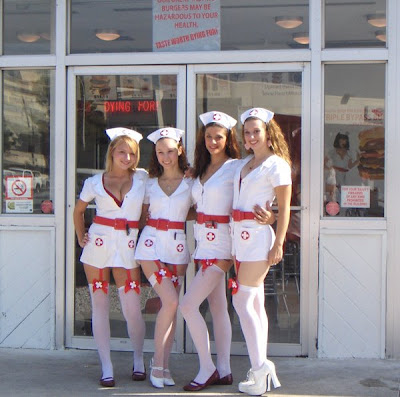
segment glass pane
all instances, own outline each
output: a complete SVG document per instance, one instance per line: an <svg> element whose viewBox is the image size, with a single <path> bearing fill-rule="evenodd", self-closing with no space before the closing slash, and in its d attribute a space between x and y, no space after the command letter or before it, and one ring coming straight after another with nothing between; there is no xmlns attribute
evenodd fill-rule
<svg viewBox="0 0 400 397"><path fill-rule="evenodd" d="M367 47L386 47L386 0L366 1L355 2L353 1L344 2L343 0L325 0L325 48Z"/></svg>
<svg viewBox="0 0 400 397"><path fill-rule="evenodd" d="M259 73L233 73L197 74L196 99L196 109L197 115L212 110L218 110L226 113L240 121L237 131L241 131L240 114L251 107L265 107L275 112L275 118L282 128L288 142L293 163L292 171L293 189L291 220L284 249L284 258L281 263L271 269L265 281L265 305L269 320L269 343L300 343L300 216L301 169L301 108L302 76L300 72L261 72ZM238 318L231 302L230 290L228 291L229 311L231 319L233 332L233 342L244 342ZM207 303L203 303L203 312L212 336L212 326L211 315L208 310ZM240 132L237 137L242 140ZM228 277L233 275L233 271Z"/></svg>
<svg viewBox="0 0 400 397"><path fill-rule="evenodd" d="M54 47L55 39L54 35L55 29L55 0L38 0L34 1L28 0L4 0L3 35L3 50L5 55L44 54L54 53Z"/></svg>
<svg viewBox="0 0 400 397"><path fill-rule="evenodd" d="M51 117L53 105L54 79L54 72L50 70L9 70L3 72L3 94L2 113L3 155L2 170L3 174L2 197L2 213L31 213L38 214L54 212L53 205L54 190L51 175L53 165L51 163Z"/></svg>
<svg viewBox="0 0 400 397"><path fill-rule="evenodd" d="M84 180L88 177L103 170L106 152L109 141L105 133L105 129L124 126L139 131L144 137L161 126L169 126L176 127L177 98L177 75L86 75L77 77L76 128L76 199L78 199ZM82 265L79 261L81 250L77 243L75 249L75 318L74 329L75 335L92 335L90 298L86 279ZM160 305L159 299L143 275L142 280L141 294L143 314L146 322L146 338L152 339L154 334L154 321ZM118 294L114 282L110 285L110 313L111 337L127 337L126 324L120 308ZM148 168L153 143L144 138L140 143L140 160L139 167ZM89 209L85 214L86 227L89 227L95 214L94 204L90 204Z"/></svg>
<svg viewBox="0 0 400 397"><path fill-rule="evenodd" d="M309 0L291 0L284 3L280 0L253 0L250 4L237 0L199 0L195 2L175 2L155 0L141 0L133 2L122 0L71 0L70 53L85 53L175 51L277 49L298 48L308 48L309 14ZM249 29L237 29L238 26L256 27ZM103 15L107 15L106 21Z"/></svg>
<svg viewBox="0 0 400 397"><path fill-rule="evenodd" d="M364 65L325 65L325 90L324 171L324 215L331 216L362 217L384 217L384 211L385 118L385 64L366 64Z"/></svg>

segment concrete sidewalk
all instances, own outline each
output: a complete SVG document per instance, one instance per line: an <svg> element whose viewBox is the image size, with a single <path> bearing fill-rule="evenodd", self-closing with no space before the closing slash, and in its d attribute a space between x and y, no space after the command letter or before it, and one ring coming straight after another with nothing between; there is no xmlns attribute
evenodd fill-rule
<svg viewBox="0 0 400 397"><path fill-rule="evenodd" d="M231 386L212 386L200 392L190 393L183 391L182 386L187 383L196 375L198 368L197 354L172 354L171 371L177 385L163 389L154 389L148 380L141 382L131 382L132 353L112 352L116 387L106 389L99 385L100 370L97 352L86 350L67 350L51 351L20 349L0 349L0 396L49 396L53 397L76 396L230 396L245 396L237 391L237 383L245 378L249 365L248 357L232 356L231 363L235 383ZM267 394L271 396L352 396L363 397L368 396L399 397L400 360L345 359L345 360L269 357L275 362L278 376L282 384L281 388L273 390ZM146 353L146 366L152 355Z"/></svg>

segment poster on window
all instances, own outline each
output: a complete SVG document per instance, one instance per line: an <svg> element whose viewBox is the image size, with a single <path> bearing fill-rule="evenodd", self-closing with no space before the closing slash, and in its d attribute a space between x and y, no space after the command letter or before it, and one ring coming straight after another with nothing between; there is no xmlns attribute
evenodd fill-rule
<svg viewBox="0 0 400 397"><path fill-rule="evenodd" d="M220 11L220 0L185 0L178 2L175 0L153 0L153 51L163 51L167 52L182 51L216 51L220 50L220 22L221 18Z"/></svg>

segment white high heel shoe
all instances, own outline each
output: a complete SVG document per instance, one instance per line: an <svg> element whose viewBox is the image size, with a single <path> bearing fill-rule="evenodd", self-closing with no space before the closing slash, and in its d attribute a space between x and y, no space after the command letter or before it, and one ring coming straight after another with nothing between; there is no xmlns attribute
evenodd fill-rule
<svg viewBox="0 0 400 397"><path fill-rule="evenodd" d="M153 387L158 388L164 388L164 377L160 378L153 376L153 370L156 370L163 371L163 368L161 367L157 367L153 366L153 357L150 361L150 375L149 377Z"/></svg>
<svg viewBox="0 0 400 397"><path fill-rule="evenodd" d="M274 388L278 388L281 387L281 384L276 374L275 364L271 361L267 359L265 363L266 364L268 368L268 372L267 377L268 378L267 383L267 391L270 391L270 388L271 378L273 383Z"/></svg>
<svg viewBox="0 0 400 397"><path fill-rule="evenodd" d="M167 386L175 386L175 382L173 378L172 378L170 374L170 370L168 369L164 369L164 385ZM165 377L165 373L168 373L169 375L169 377Z"/></svg>
<svg viewBox="0 0 400 397"><path fill-rule="evenodd" d="M239 382L239 391L251 395L261 395L270 390L270 386L271 378L275 388L281 387L281 385L276 374L275 366L273 362L269 360L266 360L260 369L255 371L251 369L248 372L246 381Z"/></svg>

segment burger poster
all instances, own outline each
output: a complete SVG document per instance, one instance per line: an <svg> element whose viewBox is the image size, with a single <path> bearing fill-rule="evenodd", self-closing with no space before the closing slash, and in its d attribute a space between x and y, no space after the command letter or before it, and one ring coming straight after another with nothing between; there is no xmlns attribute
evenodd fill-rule
<svg viewBox="0 0 400 397"><path fill-rule="evenodd" d="M358 168L360 177L364 179L375 180L384 180L384 144L385 146L384 137L384 128L379 126L361 131L358 135L359 139L359 150L360 156Z"/></svg>
<svg viewBox="0 0 400 397"><path fill-rule="evenodd" d="M116 97L116 76L110 75L93 75L84 77L85 87L85 94L86 100L105 100Z"/></svg>

